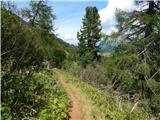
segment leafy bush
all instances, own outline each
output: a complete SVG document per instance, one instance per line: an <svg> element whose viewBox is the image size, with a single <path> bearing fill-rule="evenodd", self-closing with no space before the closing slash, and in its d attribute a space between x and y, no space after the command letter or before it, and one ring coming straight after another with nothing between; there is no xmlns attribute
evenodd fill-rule
<svg viewBox="0 0 160 120"><path fill-rule="evenodd" d="M93 109L92 114L96 120L123 120L127 119L134 120L146 120L150 118L150 114L141 107L137 106L135 110L131 113L130 113L134 105L134 103L122 99L121 96L116 96L111 93L110 93L107 91L102 91L96 88L89 84L87 84L81 80L78 79L71 74L67 73L69 72L58 71L62 73L61 74L65 75L66 80L71 84L72 84L81 90L87 97L93 101Z"/></svg>
<svg viewBox="0 0 160 120"><path fill-rule="evenodd" d="M57 120L66 119L69 117L67 115L69 103L68 98L61 87L57 84L56 80L53 73L42 70L40 71L32 71L32 74L28 75L25 73L21 71L12 71L9 73L5 71L2 72L2 119L17 119L17 120L25 118L34 118L44 120L49 119L53 119Z"/></svg>
<svg viewBox="0 0 160 120"><path fill-rule="evenodd" d="M158 115L160 119L160 95L155 95L153 96L152 97L149 104L151 109L152 109L152 112L156 113L157 117Z"/></svg>
<svg viewBox="0 0 160 120"><path fill-rule="evenodd" d="M96 83L98 87L99 85L105 83L103 82L105 79L105 70L103 65L101 64L95 63L87 65L86 68L84 68L76 63L75 61L74 63L70 65L67 69L73 74L77 77L81 79L82 80L87 81L85 82L91 83L96 85Z"/></svg>
<svg viewBox="0 0 160 120"><path fill-rule="evenodd" d="M67 113L68 104L68 99L62 88L58 85L55 78L53 73L49 70L45 70L45 66L49 65L58 66L58 67L62 66L63 62L66 58L66 52L74 48L60 39L56 37L54 33L48 32L43 31L42 27L38 27L30 25L30 23L25 21L20 17L20 14L14 6L14 9L12 3L6 1L2 1L1 13L2 17L2 55L1 53L2 61L2 94L2 109L1 107L2 115L2 119L13 119L17 120L26 119L54 119L59 120L68 118ZM41 7L49 8L46 4ZM50 21L47 23L52 24L52 22ZM35 5L32 9L36 9ZM39 16L40 18L45 17L43 16ZM46 64L42 64L45 62Z"/></svg>
<svg viewBox="0 0 160 120"><path fill-rule="evenodd" d="M130 100L132 99L133 101L137 100L146 101L148 102L143 102L146 104L141 103L144 109L155 114L158 114L159 108L156 106L159 106L159 103L154 96L154 94L159 94L160 89L159 88L159 83L158 79L149 79L151 77L151 73L153 69L148 63L146 63L139 58L136 54L125 54L123 53L124 51L121 53L114 52L112 56L105 58L104 63L95 63L88 65L84 68L75 62L72 64L67 68L66 69L70 71L73 75L86 82L91 83L95 86L102 89L110 88L112 87L115 91L122 93L122 97L125 93L125 99ZM157 74L155 74L154 78L157 78L158 74L158 71ZM152 101L155 99L155 100L154 104ZM149 100L147 100L151 98L153 99ZM129 98L133 96L133 98ZM143 77L146 76L146 78ZM149 80L147 80L148 77ZM129 95L132 94L131 96Z"/></svg>

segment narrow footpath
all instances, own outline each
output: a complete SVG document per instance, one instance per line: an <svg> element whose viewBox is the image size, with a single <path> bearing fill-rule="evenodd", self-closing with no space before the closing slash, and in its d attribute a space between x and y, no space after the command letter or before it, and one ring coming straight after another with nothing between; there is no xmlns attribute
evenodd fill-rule
<svg viewBox="0 0 160 120"><path fill-rule="evenodd" d="M68 83L63 75L57 72L58 78L60 83L64 88L68 95L71 102L71 106L69 110L69 120L94 120L91 114L91 105L92 107L90 100L89 102L89 98L88 100L79 89L75 87L70 83Z"/></svg>

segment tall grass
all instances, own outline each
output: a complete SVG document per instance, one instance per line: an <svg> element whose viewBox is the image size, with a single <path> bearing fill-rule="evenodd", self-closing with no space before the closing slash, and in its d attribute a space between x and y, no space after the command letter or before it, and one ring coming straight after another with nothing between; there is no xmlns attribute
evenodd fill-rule
<svg viewBox="0 0 160 120"><path fill-rule="evenodd" d="M78 79L72 75L68 73L60 71L58 71L62 73L61 74L65 75L67 82L70 82L68 83L72 84L78 88L92 101L93 101L93 108L94 108L92 112L94 116L95 120L147 120L150 118L150 114L142 108L136 105L132 112L132 109L135 104L125 100L123 100L120 96L116 96L111 93L102 91L94 87L89 84Z"/></svg>

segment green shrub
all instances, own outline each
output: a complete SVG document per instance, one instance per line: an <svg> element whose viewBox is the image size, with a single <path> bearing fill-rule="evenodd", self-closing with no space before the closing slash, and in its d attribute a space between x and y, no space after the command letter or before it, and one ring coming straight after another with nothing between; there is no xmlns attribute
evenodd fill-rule
<svg viewBox="0 0 160 120"><path fill-rule="evenodd" d="M87 83L83 81L78 79L71 74L67 73L69 72L57 71L60 72L61 72L61 74L65 75L66 80L71 84L73 84L75 87L80 89L84 95L85 95L93 102L93 106L92 114L93 114L95 119L98 120L123 120L127 119L132 120L146 120L150 118L150 114L146 110L141 107L137 106L133 112L131 114L130 112L132 109L134 105L134 103L122 99L121 96L117 96L107 91L103 91L98 89Z"/></svg>
<svg viewBox="0 0 160 120"><path fill-rule="evenodd" d="M53 74L52 71L40 70L38 71L32 71L31 75L25 73L21 71L17 71L7 72L3 71L2 80L2 119L14 119L19 120L25 118L46 120L46 119L50 120L53 119L57 120L66 119L68 118L67 111L68 113L69 101L67 95L65 94L63 89L57 84L56 79Z"/></svg>
<svg viewBox="0 0 160 120"><path fill-rule="evenodd" d="M160 117L160 95L156 95L152 96L152 97L149 104L152 111L153 112Z"/></svg>

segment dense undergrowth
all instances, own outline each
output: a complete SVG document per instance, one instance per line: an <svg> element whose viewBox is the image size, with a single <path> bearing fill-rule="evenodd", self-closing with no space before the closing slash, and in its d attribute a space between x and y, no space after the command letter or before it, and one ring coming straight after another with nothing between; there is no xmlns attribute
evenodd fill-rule
<svg viewBox="0 0 160 120"><path fill-rule="evenodd" d="M93 108L92 113L95 119L98 120L119 120L127 120L125 119L134 120L146 120L150 118L151 116L150 112L149 114L143 107L136 106L133 110L135 103L131 102L127 100L122 99L121 96L114 95L113 93L106 91L100 90L85 82L80 80L76 77L75 77L71 74L67 72L58 70L58 72L59 72L65 76L67 82L71 83L72 84L81 90L87 97L93 101ZM137 101L139 105L142 101Z"/></svg>
<svg viewBox="0 0 160 120"><path fill-rule="evenodd" d="M138 100L142 102L141 106L142 106L149 112L154 115L158 119L160 119L160 81L160 18L160 2L152 0L152 1L141 1L134 0L135 8L130 11L125 10L117 9L115 13L116 21L115 31L113 31L109 34L104 33L100 38L105 40L100 44L106 44L107 46L111 46L108 53L104 54L100 52L96 53L99 48L99 43L95 44L93 51L89 49L95 41L99 41L99 31L94 30L89 28L100 26L95 23L92 23L92 21L99 20L94 17L90 16L91 12L86 9L86 13L82 23L83 25L81 30L82 34L77 33L79 42L78 46L79 50L78 59L68 67L66 65L66 69L69 70L80 79L99 87L100 88L109 88L113 91L119 94L127 100L135 102ZM90 59L94 56L98 56L96 55L100 54L101 59Z"/></svg>
<svg viewBox="0 0 160 120"><path fill-rule="evenodd" d="M67 97L63 89L58 84L53 72L50 68L55 67L55 66L60 68L67 56L66 53L72 49L72 46L62 41L61 39L57 38L52 29L53 26L51 21L52 19L51 9L47 6L46 6L44 1L39 2L37 1L33 2L32 1L30 5L31 9L22 9L25 11L29 11L33 13L36 8L41 4L41 16L34 14L37 21L33 21L33 18L28 18L28 22L24 21L24 18L21 18L22 14L11 2L1 1L1 12L2 20L1 27L2 31L1 60L1 87L2 91L1 92L1 110L2 120L20 120L24 119L51 120L57 120L68 119L68 114L67 116L69 102ZM45 16L47 11L49 16ZM47 28L51 26L51 29Z"/></svg>
<svg viewBox="0 0 160 120"><path fill-rule="evenodd" d="M1 1L1 27L2 33L1 46L2 50L1 53L2 93L2 104L1 108L2 114L2 119L13 119L17 120L26 119L38 119L42 120L51 119L59 120L68 118L67 113L67 109L69 104L68 99L63 89L57 84L57 80L53 71L48 69L55 67L63 68L78 78L78 79L67 73L61 72L76 86L82 88L82 90L90 99L94 101L96 107L93 111L97 120L99 115L104 119L122 120L127 119L141 120L149 119L153 114L158 119L160 119L160 49L160 18L159 11L160 3L153 1L142 1L138 3L146 6L146 9L137 11L129 12L118 10L116 11L117 27L116 25L118 31L110 34L112 35L104 35L104 39L103 44L109 45L110 41L112 48L107 55L101 56L101 52L94 46L96 49L92 50L93 46L88 48L85 42L86 36L91 29L95 27L94 21L90 27L93 15L86 23L89 29L84 31L85 34L81 36L80 42L84 42L80 49L66 43L57 37L55 33L55 27L53 22L56 18L51 8L45 0L41 0L39 1L30 1L30 8L23 8L20 12L12 3L5 1ZM100 35L95 32L95 39L100 40ZM83 57L76 53L77 49L80 52L85 53ZM99 56L95 60L93 53ZM85 83L89 83L97 87L95 88ZM86 38L89 41L94 36ZM101 91L97 89L99 88L107 91ZM98 107L100 111L96 111ZM92 44L92 41L87 42Z"/></svg>
<svg viewBox="0 0 160 120"><path fill-rule="evenodd" d="M144 98L141 94L141 83L138 83L139 81L134 80L134 78L133 74L136 75L138 75L132 72L128 72L131 70L130 67L123 68L124 66L122 67L121 64L119 64L122 68L121 69L117 68L119 66L114 62L117 61L122 62L121 59L117 59L109 58L108 57L107 62L101 63L96 63L88 65L84 68L77 64L76 62L70 65L71 66L64 69L70 72L70 73L86 83L88 83L92 85L101 90L103 90L112 93L117 96L123 101L123 100L129 103L134 104L138 102L138 106L142 107L147 112L150 114L153 114L153 116L157 116L158 119L159 117L159 106L160 102L159 95L159 82L149 81L147 83L146 90L148 86L149 88L147 89L151 89L156 93L151 95L150 92L146 92L145 97ZM129 63L132 61L128 61ZM138 69L133 69L136 70Z"/></svg>
<svg viewBox="0 0 160 120"><path fill-rule="evenodd" d="M57 79L53 76L55 76L52 70L48 71L49 70L41 69L43 70L33 71L32 74L28 75L21 73L21 71L3 71L2 74L2 104L2 117L4 120L7 119L7 120L12 119L18 120L25 119L32 119L49 120L53 119L58 120L66 119L68 118L67 111L68 113L69 102L68 98L64 91L58 83L57 85ZM6 80L9 82L4 82L4 80Z"/></svg>

